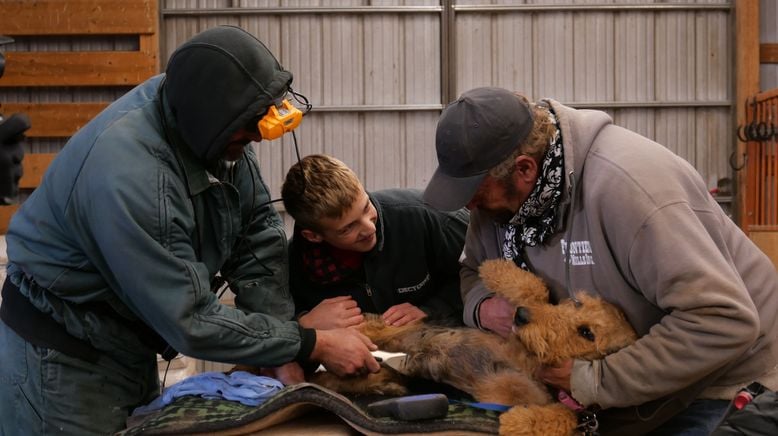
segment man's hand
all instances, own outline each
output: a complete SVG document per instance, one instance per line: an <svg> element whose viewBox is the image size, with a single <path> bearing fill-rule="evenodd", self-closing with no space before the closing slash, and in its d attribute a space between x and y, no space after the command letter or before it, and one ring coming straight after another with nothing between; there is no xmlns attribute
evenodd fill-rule
<svg viewBox="0 0 778 436"><path fill-rule="evenodd" d="M514 315L517 308L501 296L493 296L482 301L479 307L479 316L481 327L496 333L501 336L506 338L510 335L514 321Z"/></svg>
<svg viewBox="0 0 778 436"><path fill-rule="evenodd" d="M301 366L295 362L291 362L275 368L262 368L260 371L260 375L270 377L279 380L286 386L305 382L304 372Z"/></svg>
<svg viewBox="0 0 778 436"><path fill-rule="evenodd" d="M571 392L571 384L570 380L573 364L573 360L562 361L559 365L551 366L543 365L537 369L536 376L545 383L568 392Z"/></svg>
<svg viewBox="0 0 778 436"><path fill-rule="evenodd" d="M421 309L407 302L390 307L382 316L385 323L392 326L402 326L416 320L424 318L427 316Z"/></svg>
<svg viewBox="0 0 778 436"><path fill-rule="evenodd" d="M329 299L325 299L310 311L304 314L299 318L299 322L302 327L307 328L327 330L328 329L353 327L361 324L364 320L361 310L351 296L339 296Z"/></svg>
<svg viewBox="0 0 778 436"><path fill-rule="evenodd" d="M379 372L380 366L371 353L379 348L367 337L353 328L341 328L330 330L316 330L316 343L311 354L311 360L321 362L327 370L338 376L361 374L368 372Z"/></svg>

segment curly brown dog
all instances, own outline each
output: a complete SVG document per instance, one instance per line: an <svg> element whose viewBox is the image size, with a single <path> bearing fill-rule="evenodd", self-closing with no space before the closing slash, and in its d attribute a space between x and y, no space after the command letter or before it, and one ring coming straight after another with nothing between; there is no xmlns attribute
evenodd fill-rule
<svg viewBox="0 0 778 436"><path fill-rule="evenodd" d="M568 435L574 433L578 424L576 414L565 406L553 401L546 387L533 375L540 364L554 364L570 358L597 359L635 342L636 334L618 309L605 301L580 292L576 296L580 304L567 299L554 306L548 303L548 291L544 283L536 276L515 266L513 262L505 260L491 260L483 263L478 272L488 288L518 306L512 337L505 339L494 334L470 328L435 327L419 322L400 327L385 326L379 316L370 316L362 331L384 351L403 352L408 355L402 374L413 377L421 377L448 384L470 394L478 401L515 406L500 417L500 433L507 435ZM405 395L402 376L386 368L365 378L339 378L320 372L313 381L340 392L349 393L390 393L394 395Z"/></svg>

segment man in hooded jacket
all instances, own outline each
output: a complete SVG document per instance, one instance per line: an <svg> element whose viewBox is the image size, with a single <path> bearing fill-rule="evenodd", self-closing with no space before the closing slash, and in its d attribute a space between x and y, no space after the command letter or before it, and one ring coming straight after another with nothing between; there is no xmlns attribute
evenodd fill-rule
<svg viewBox="0 0 778 436"><path fill-rule="evenodd" d="M7 235L9 262L0 313L0 434L107 434L123 428L130 411L154 398L158 393L157 352L170 357L171 349L199 359L275 368L274 375L286 383L303 381L299 362L314 361L341 375L363 370L378 371L378 365L369 351L375 346L357 331L343 329L322 331L301 328L292 318L294 310L288 289L287 245L282 223L272 205L249 142L261 140L256 121L287 93L292 79L263 44L241 28L222 26L202 32L175 50L164 73L153 77L120 98L74 135L52 163L42 183L14 216ZM212 290L218 272L236 295L236 308L221 305Z"/></svg>

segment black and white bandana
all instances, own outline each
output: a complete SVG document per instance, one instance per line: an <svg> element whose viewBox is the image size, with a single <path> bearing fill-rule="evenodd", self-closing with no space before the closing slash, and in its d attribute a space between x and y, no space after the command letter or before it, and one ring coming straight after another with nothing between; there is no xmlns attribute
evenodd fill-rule
<svg viewBox="0 0 778 436"><path fill-rule="evenodd" d="M555 129L544 157L540 174L532 191L517 213L506 226L505 238L503 244L503 258L514 260L515 264L525 270L530 270L523 257L524 246L534 246L545 241L553 233L558 221L558 209L563 187L563 170L564 166L563 151L563 143L558 121L552 110L549 106L549 115Z"/></svg>

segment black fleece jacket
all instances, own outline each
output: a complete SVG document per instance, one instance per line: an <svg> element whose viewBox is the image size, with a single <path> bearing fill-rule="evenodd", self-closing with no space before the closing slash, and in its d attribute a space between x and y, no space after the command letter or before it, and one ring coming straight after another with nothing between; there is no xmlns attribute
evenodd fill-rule
<svg viewBox="0 0 778 436"><path fill-rule="evenodd" d="M463 308L459 287L459 259L462 252L470 212L464 209L453 212L441 212L424 203L419 190L393 189L370 193L369 197L377 211L377 243L373 250L364 255L363 272L358 279L326 285L314 282L303 266L302 251L311 246L300 234L297 227L290 243L290 287L295 303L295 311L298 315L313 308L325 299L343 295L351 295L359 304L363 312L382 313L394 305L408 302L420 308L432 319L446 319L460 323Z"/></svg>

